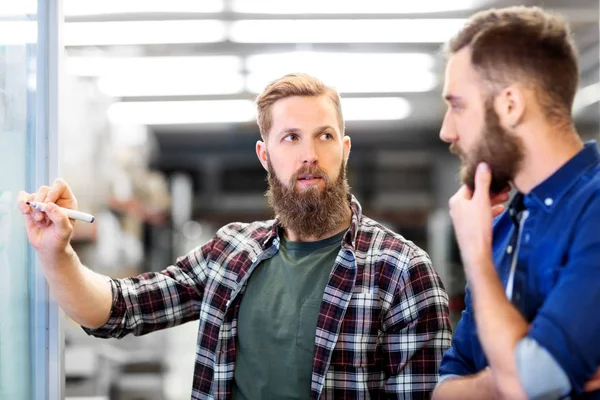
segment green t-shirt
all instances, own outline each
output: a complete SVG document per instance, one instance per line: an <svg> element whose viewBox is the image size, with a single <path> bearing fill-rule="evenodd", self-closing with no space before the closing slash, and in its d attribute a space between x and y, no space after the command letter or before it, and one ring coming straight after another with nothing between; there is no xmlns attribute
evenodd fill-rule
<svg viewBox="0 0 600 400"><path fill-rule="evenodd" d="M258 265L249 279L239 308L237 350L233 393L236 400L310 399L312 369L316 328L322 297L335 261L341 247L344 231L334 236L317 242L289 242L281 234L281 244L278 254Z"/></svg>

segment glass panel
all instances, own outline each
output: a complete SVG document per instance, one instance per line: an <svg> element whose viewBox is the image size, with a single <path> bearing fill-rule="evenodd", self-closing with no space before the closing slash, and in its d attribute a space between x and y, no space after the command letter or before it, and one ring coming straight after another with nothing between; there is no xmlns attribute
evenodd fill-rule
<svg viewBox="0 0 600 400"><path fill-rule="evenodd" d="M9 13L9 6L2 14L0 21L0 32L4 33L0 39L0 273L2 277L0 283L0 399L30 399L32 378L30 360L30 297L28 292L30 272L33 266L29 251L22 217L16 205L19 190L30 189L30 167L32 163L36 122L36 27L35 14L19 14L18 6ZM21 12L35 12L35 6L30 10Z"/></svg>

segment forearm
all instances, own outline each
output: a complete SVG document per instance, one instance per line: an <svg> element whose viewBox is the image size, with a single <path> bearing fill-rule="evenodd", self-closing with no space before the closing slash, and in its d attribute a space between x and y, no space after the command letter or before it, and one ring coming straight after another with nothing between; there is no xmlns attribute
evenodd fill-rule
<svg viewBox="0 0 600 400"><path fill-rule="evenodd" d="M448 379L441 383L435 390L433 394L433 400L474 400L487 399L494 400L500 398L496 389L493 376L490 369L487 368L476 374L467 376Z"/></svg>
<svg viewBox="0 0 600 400"><path fill-rule="evenodd" d="M503 286L497 276L492 264L488 261L489 265L481 264L470 276L472 288L474 311L479 339L496 381L501 389L502 396L511 399L526 398L519 380L515 357L515 349L518 341L527 335L528 325L516 308L512 305L506 297Z"/></svg>
<svg viewBox="0 0 600 400"><path fill-rule="evenodd" d="M69 245L63 253L49 257L40 256L40 260L52 294L61 308L76 322L87 328L96 328L102 326L109 318L112 305L112 294L110 286L104 277L94 272L82 265L77 255Z"/></svg>

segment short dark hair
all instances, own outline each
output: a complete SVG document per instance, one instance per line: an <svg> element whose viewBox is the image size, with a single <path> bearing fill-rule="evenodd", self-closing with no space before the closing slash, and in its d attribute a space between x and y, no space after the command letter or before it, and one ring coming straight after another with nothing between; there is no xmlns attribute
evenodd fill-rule
<svg viewBox="0 0 600 400"><path fill-rule="evenodd" d="M450 56L467 47L471 48L471 63L486 83L490 83L493 88L504 87L513 82L519 82L534 87L537 100L548 119L553 122L571 122L571 112L575 95L579 84L578 57L572 34L568 24L563 17L545 11L538 7L516 6L512 7L482 11L473 15L465 25L446 45L446 54Z"/></svg>

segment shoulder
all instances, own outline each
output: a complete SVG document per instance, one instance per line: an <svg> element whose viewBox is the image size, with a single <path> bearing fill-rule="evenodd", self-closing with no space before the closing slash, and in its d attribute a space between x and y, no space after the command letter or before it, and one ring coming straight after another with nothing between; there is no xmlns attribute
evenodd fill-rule
<svg viewBox="0 0 600 400"><path fill-rule="evenodd" d="M268 238L273 229L276 220L268 220L266 221L257 221L248 223L244 222L233 222L222 227L216 232L214 240L216 245L217 243L231 245L237 247L253 247L256 245L260 246L264 240Z"/></svg>
<svg viewBox="0 0 600 400"><path fill-rule="evenodd" d="M257 221L249 223L235 222L226 225L220 228L216 233L215 238L227 241L243 241L248 240L259 241L268 237L268 236L272 231L274 226L275 220L268 220L266 221Z"/></svg>
<svg viewBox="0 0 600 400"><path fill-rule="evenodd" d="M566 218L565 224L573 226L586 225L592 223L596 224L600 222L600 166L596 166L582 176L570 190L563 194L558 207L553 207L552 214L558 213L563 219Z"/></svg>
<svg viewBox="0 0 600 400"><path fill-rule="evenodd" d="M388 317L384 323L388 327L412 323L417 320L422 320L427 330L443 332L444 348L448 347L450 340L450 325L448 315L448 298L443 283L434 269L427 253L413 242L400 234L367 217L363 217L356 244L357 250L357 262L359 258L365 263L359 269L359 274L362 273L361 279L372 276L377 285L382 312ZM367 253L361 252L357 248L370 248Z"/></svg>
<svg viewBox="0 0 600 400"><path fill-rule="evenodd" d="M571 193L567 193L567 195L571 194L571 195L587 197L597 195L600 191L600 164L598 164L584 172L580 173L577 177L574 177L575 183L571 189Z"/></svg>

